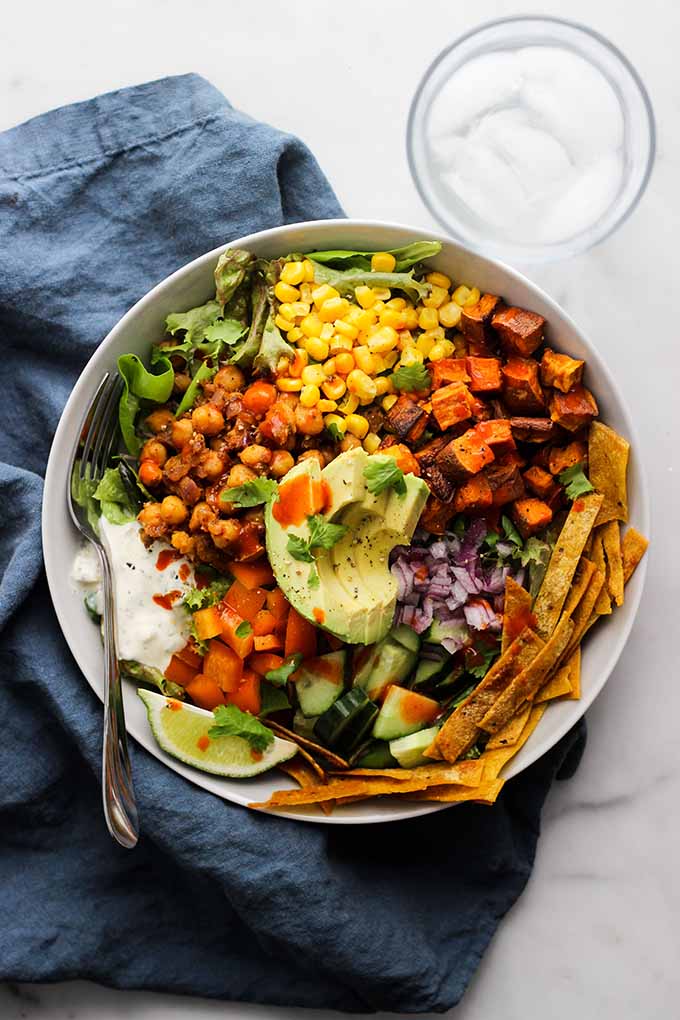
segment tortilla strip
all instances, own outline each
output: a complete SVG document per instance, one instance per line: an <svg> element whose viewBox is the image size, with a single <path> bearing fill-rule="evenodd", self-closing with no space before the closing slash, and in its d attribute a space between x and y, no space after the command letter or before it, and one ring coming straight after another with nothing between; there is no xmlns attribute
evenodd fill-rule
<svg viewBox="0 0 680 1020"><path fill-rule="evenodd" d="M513 679L509 686L503 691L479 723L480 728L489 733L496 733L512 718L523 703L534 695L560 658L566 648L574 629L574 624L569 617L563 616L550 639L527 667Z"/></svg>
<svg viewBox="0 0 680 1020"><path fill-rule="evenodd" d="M630 444L613 430L600 422L594 421L590 426L588 438L588 472L590 480L595 489L603 495L603 502L597 517L596 524L600 525L612 521L628 521L627 491L626 478Z"/></svg>
<svg viewBox="0 0 680 1020"><path fill-rule="evenodd" d="M516 636L520 633L524 626L535 627L535 622L531 617L531 610L532 600L528 591L516 583L512 577L508 576L506 580L505 588L501 645L501 654L504 654Z"/></svg>
<svg viewBox="0 0 680 1020"><path fill-rule="evenodd" d="M326 782L326 773L322 766L320 765L306 749L298 745L297 756L303 759L313 773L316 773L317 778L317 782Z"/></svg>
<svg viewBox="0 0 680 1020"><path fill-rule="evenodd" d="M454 765L446 762L417 766L411 769L397 768L373 769L364 768L351 769L344 773L339 773L337 776L390 778L401 781L407 781L420 778L429 779L431 783L443 784L448 783L457 784L465 786L475 786L481 781L483 769L479 759L458 762Z"/></svg>
<svg viewBox="0 0 680 1020"><path fill-rule="evenodd" d="M602 534L599 528L594 532L592 554L592 558L598 571L602 573L605 583L603 583L594 607L594 611L596 615L607 615L612 612L611 601L606 584L607 569Z"/></svg>
<svg viewBox="0 0 680 1020"><path fill-rule="evenodd" d="M605 581L604 573L596 569L592 577L589 587L572 615L575 629L564 656L565 661L580 643L590 624L591 618L595 619L594 609Z"/></svg>
<svg viewBox="0 0 680 1020"><path fill-rule="evenodd" d="M613 520L601 526L602 542L607 561L607 575L606 580L608 592L617 606L622 605L624 600L624 583L620 533L620 529L618 521Z"/></svg>
<svg viewBox="0 0 680 1020"><path fill-rule="evenodd" d="M534 704L541 704L559 697L571 694L572 689L570 675L569 663L566 662L555 670L544 686L538 691L534 700Z"/></svg>
<svg viewBox="0 0 680 1020"><path fill-rule="evenodd" d="M583 548L592 528L603 499L601 495L593 493L579 498L573 503L556 543L533 608L537 618L537 634L546 640L555 628L569 591L575 571L582 554Z"/></svg>
<svg viewBox="0 0 680 1020"><path fill-rule="evenodd" d="M624 584L628 582L645 553L648 546L648 540L635 529L631 527L624 533L621 543L621 550L622 556Z"/></svg>
<svg viewBox="0 0 680 1020"><path fill-rule="evenodd" d="M589 585L595 570L595 565L589 560L582 556L577 566L572 585L565 602L563 610L563 615L572 616Z"/></svg>
<svg viewBox="0 0 680 1020"><path fill-rule="evenodd" d="M425 789L429 781L423 778L406 782L382 779L372 781L365 779L344 780L297 790L287 790L275 791L267 802L252 803L248 806L255 808L271 808L312 804L367 793L371 796Z"/></svg>
<svg viewBox="0 0 680 1020"><path fill-rule="evenodd" d="M277 768L287 774L297 782L301 788L306 788L317 785L317 775L316 770L321 768L311 758L311 762L302 757L299 760L297 756L289 761L280 763ZM333 809L333 802L326 802L318 804L324 814L331 814ZM321 776L325 781L325 774L321 769ZM298 747L298 754L302 753Z"/></svg>
<svg viewBox="0 0 680 1020"><path fill-rule="evenodd" d="M567 663L572 691L569 700L578 700L581 696L581 649L578 645L571 654Z"/></svg>
<svg viewBox="0 0 680 1020"><path fill-rule="evenodd" d="M516 744L520 738L526 723L530 715L532 707L531 703L528 703L497 733L490 738L486 745L485 752L499 749L507 748Z"/></svg>
<svg viewBox="0 0 680 1020"><path fill-rule="evenodd" d="M325 747L297 734L271 719L267 719L267 727L279 735L297 744L299 748L304 748L319 755L324 758L337 769L346 769L350 766L346 760Z"/></svg>
<svg viewBox="0 0 680 1020"><path fill-rule="evenodd" d="M503 780L496 780L485 782L474 788L459 786L432 786L423 791L410 794L401 793L399 799L415 801L459 802L472 801L484 804L493 804L497 798L504 784Z"/></svg>
<svg viewBox="0 0 680 1020"><path fill-rule="evenodd" d="M483 782L485 783L496 779L504 766L521 748L526 742L538 724L545 710L545 705L530 707L519 739L514 746L490 750L486 749L479 760L484 764Z"/></svg>
<svg viewBox="0 0 680 1020"><path fill-rule="evenodd" d="M432 746L448 761L453 763L473 745L479 732L479 723L507 687L537 656L543 647L543 642L526 626L521 634L514 640L504 655L497 660L477 687L456 709L443 724ZM425 754L430 756L430 748Z"/></svg>

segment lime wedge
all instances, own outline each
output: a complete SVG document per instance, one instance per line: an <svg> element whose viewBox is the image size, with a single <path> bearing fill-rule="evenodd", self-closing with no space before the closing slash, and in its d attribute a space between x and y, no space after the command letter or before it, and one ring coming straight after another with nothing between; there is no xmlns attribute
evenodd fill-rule
<svg viewBox="0 0 680 1020"><path fill-rule="evenodd" d="M263 752L255 752L247 740L236 736L208 737L208 731L214 723L214 715L210 712L145 689L138 689L138 693L145 705L151 729L156 740L162 749L186 764L216 775L235 778L245 778L257 775L294 756L297 752L297 746L292 742L275 737L273 743Z"/></svg>

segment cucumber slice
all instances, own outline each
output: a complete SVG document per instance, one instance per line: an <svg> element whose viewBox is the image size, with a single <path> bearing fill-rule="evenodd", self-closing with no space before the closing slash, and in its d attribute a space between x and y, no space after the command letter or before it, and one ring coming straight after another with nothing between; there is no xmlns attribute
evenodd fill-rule
<svg viewBox="0 0 680 1020"><path fill-rule="evenodd" d="M439 730L439 726L433 726L409 735L391 740L388 745L390 754L404 768L410 768L427 763L431 763L432 759L425 757L424 753L434 740Z"/></svg>
<svg viewBox="0 0 680 1020"><path fill-rule="evenodd" d="M417 655L400 644L388 637L376 647L377 651L377 657L372 657L372 667L369 674L362 670L362 676L361 683L358 676L354 680L355 687L363 687L371 700L378 700L389 685L405 683L417 661Z"/></svg>
<svg viewBox="0 0 680 1020"><path fill-rule="evenodd" d="M373 729L373 735L376 739L389 740L407 735L427 727L441 711L438 702L400 686L392 685L388 691Z"/></svg>
<svg viewBox="0 0 680 1020"><path fill-rule="evenodd" d="M353 751L361 745L369 735L378 714L378 708L372 701L367 701L343 730L335 746L336 750L345 757L349 757Z"/></svg>
<svg viewBox="0 0 680 1020"><path fill-rule="evenodd" d="M343 692L346 657L346 652L341 650L310 659L301 665L295 674L294 685L301 711L307 717L319 716L329 708Z"/></svg>
<svg viewBox="0 0 680 1020"><path fill-rule="evenodd" d="M420 638L411 627L402 624L392 628L389 636L407 649L415 654L419 652L421 642Z"/></svg>
<svg viewBox="0 0 680 1020"><path fill-rule="evenodd" d="M399 766L399 761L390 753L390 745L382 741L374 741L366 748L356 761L351 763L358 768L390 768ZM401 739L412 739L410 737Z"/></svg>
<svg viewBox="0 0 680 1020"><path fill-rule="evenodd" d="M355 687L340 698L328 709L319 716L314 728L315 737L329 748L335 748L339 743L346 728L351 726L355 721L361 722L361 713L365 706L371 704L364 690L359 687Z"/></svg>
<svg viewBox="0 0 680 1020"><path fill-rule="evenodd" d="M419 660L416 670L414 678L411 685L414 689L424 685L431 679L439 674L442 669L445 659L440 658L436 660Z"/></svg>

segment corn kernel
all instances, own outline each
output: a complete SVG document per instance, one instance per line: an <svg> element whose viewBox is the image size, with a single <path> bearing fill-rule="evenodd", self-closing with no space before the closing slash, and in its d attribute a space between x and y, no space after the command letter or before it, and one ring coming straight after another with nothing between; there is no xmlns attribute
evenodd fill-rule
<svg viewBox="0 0 680 1020"><path fill-rule="evenodd" d="M447 328L452 328L458 325L462 316L461 307L454 301L450 301L441 306L438 310L438 316L440 324Z"/></svg>
<svg viewBox="0 0 680 1020"><path fill-rule="evenodd" d="M371 259L371 270L377 272L392 273L396 264L396 260L394 256L387 252L380 252L374 254Z"/></svg>
<svg viewBox="0 0 680 1020"><path fill-rule="evenodd" d="M372 454L379 448L381 441L379 436L374 433L368 433L365 437L362 444L367 453Z"/></svg>
<svg viewBox="0 0 680 1020"><path fill-rule="evenodd" d="M420 312L418 319L418 324L422 330L428 330L436 327L439 323L439 318L436 308L424 307Z"/></svg>
<svg viewBox="0 0 680 1020"><path fill-rule="evenodd" d="M312 292L312 298L315 304L318 308L327 300L340 296L338 291L329 285L324 283L317 287Z"/></svg>
<svg viewBox="0 0 680 1020"><path fill-rule="evenodd" d="M402 316L403 328L410 330L416 329L418 325L419 313L416 308L408 308L403 311Z"/></svg>
<svg viewBox="0 0 680 1020"><path fill-rule="evenodd" d="M299 261L292 261L286 263L283 267L280 274L280 280L284 283L291 285L296 286L303 282L305 274L304 264Z"/></svg>
<svg viewBox="0 0 680 1020"><path fill-rule="evenodd" d="M304 385L300 393L300 402L303 406L308 408L315 407L319 402L321 394L318 386L314 385Z"/></svg>
<svg viewBox="0 0 680 1020"><path fill-rule="evenodd" d="M384 300L376 300L371 310L370 310L378 316L385 310L386 306Z"/></svg>
<svg viewBox="0 0 680 1020"><path fill-rule="evenodd" d="M396 297L390 299L387 303L387 307L397 311L402 311L406 309L408 304L406 300L402 297Z"/></svg>
<svg viewBox="0 0 680 1020"><path fill-rule="evenodd" d="M357 368L363 373L369 374L375 371L374 357L368 347L358 346L353 349L353 355Z"/></svg>
<svg viewBox="0 0 680 1020"><path fill-rule="evenodd" d="M326 377L330 377L337 374L337 369L336 358L332 357L325 361L323 365L323 370Z"/></svg>
<svg viewBox="0 0 680 1020"><path fill-rule="evenodd" d="M334 424L340 433L344 434L345 430L345 419L338 414L330 413L324 419L324 423L327 428Z"/></svg>
<svg viewBox="0 0 680 1020"><path fill-rule="evenodd" d="M448 290L451 286L452 282L449 277L442 273L436 271L428 274L425 278L428 283Z"/></svg>
<svg viewBox="0 0 680 1020"><path fill-rule="evenodd" d="M334 358L335 363L338 373L345 375L349 373L355 366L355 360L352 354L348 352L342 352Z"/></svg>
<svg viewBox="0 0 680 1020"><path fill-rule="evenodd" d="M318 365L309 365L302 369L301 376L302 382L305 386L310 385L320 386L327 380L322 366Z"/></svg>
<svg viewBox="0 0 680 1020"><path fill-rule="evenodd" d="M334 376L325 379L321 386L323 392L325 397L331 400L337 401L341 399L346 391L346 383L340 376Z"/></svg>
<svg viewBox="0 0 680 1020"><path fill-rule="evenodd" d="M376 388L374 380L364 371L360 369L355 369L347 376L347 386L351 393L357 397L362 404L370 403L376 397Z"/></svg>
<svg viewBox="0 0 680 1020"><path fill-rule="evenodd" d="M325 322L322 327L320 338L328 342L334 337L334 328L333 323L329 322Z"/></svg>
<svg viewBox="0 0 680 1020"><path fill-rule="evenodd" d="M439 361L446 357L447 357L443 343L442 341L433 345L429 353L429 360L433 362Z"/></svg>
<svg viewBox="0 0 680 1020"><path fill-rule="evenodd" d="M359 305L364 309L370 309L375 302L376 298L373 291L369 286L362 285L355 288L355 298Z"/></svg>
<svg viewBox="0 0 680 1020"><path fill-rule="evenodd" d="M297 378L301 377L302 372L308 363L308 355L306 350L297 348L295 354L293 361L287 362L284 368L284 373L287 373L291 377Z"/></svg>
<svg viewBox="0 0 680 1020"><path fill-rule="evenodd" d="M310 283L305 282L299 287L300 293L300 300L305 303L311 304L312 300L312 292L313 288Z"/></svg>
<svg viewBox="0 0 680 1020"><path fill-rule="evenodd" d="M334 412L337 408L337 402L334 400L330 400L325 398L321 398L318 402L317 406L318 410L322 413Z"/></svg>
<svg viewBox="0 0 680 1020"><path fill-rule="evenodd" d="M314 282L314 264L309 260L304 260L303 264L304 270L304 278L305 282L310 283Z"/></svg>
<svg viewBox="0 0 680 1020"><path fill-rule="evenodd" d="M352 324L356 326L358 330L365 330L378 321L378 313L372 309L360 311L353 321Z"/></svg>
<svg viewBox="0 0 680 1020"><path fill-rule="evenodd" d="M386 306L380 315L380 324L399 330L405 328L405 318L402 312Z"/></svg>
<svg viewBox="0 0 680 1020"><path fill-rule="evenodd" d="M398 361L400 356L398 351L393 351L383 356L383 359L387 369L391 369L395 366Z"/></svg>
<svg viewBox="0 0 680 1020"><path fill-rule="evenodd" d="M411 366L423 362L424 358L423 354L415 347L409 347L403 351L400 360L400 366Z"/></svg>
<svg viewBox="0 0 680 1020"><path fill-rule="evenodd" d="M427 307L433 309L437 309L447 301L449 300L449 295L448 290L442 287L432 286L428 296L424 298L422 303Z"/></svg>
<svg viewBox="0 0 680 1020"><path fill-rule="evenodd" d="M346 314L349 309L349 302L344 298L338 296L330 298L324 301L319 308L319 317L326 323L334 323L336 319L340 319Z"/></svg>
<svg viewBox="0 0 680 1020"><path fill-rule="evenodd" d="M435 343L445 340L445 331L440 325L435 328L427 331L420 335L425 335L431 339Z"/></svg>
<svg viewBox="0 0 680 1020"><path fill-rule="evenodd" d="M368 339L368 344L369 350L375 354L382 354L394 349L398 343L399 337L395 329L388 325L384 325Z"/></svg>
<svg viewBox="0 0 680 1020"><path fill-rule="evenodd" d="M288 304L288 307L294 318L301 318L310 313L310 302L301 301L297 301ZM285 317L291 317L289 314ZM280 307L279 311L281 311Z"/></svg>
<svg viewBox="0 0 680 1020"><path fill-rule="evenodd" d="M454 345L450 340L446 339L442 339L437 342L443 347L445 353L445 357L450 358L455 353L455 349Z"/></svg>
<svg viewBox="0 0 680 1020"><path fill-rule="evenodd" d="M478 287L473 287L470 292L465 302L464 307L469 307L475 305L479 301L481 296Z"/></svg>
<svg viewBox="0 0 680 1020"><path fill-rule="evenodd" d="M344 414L354 413L357 409L359 405L359 399L355 394L347 393L343 401L338 405L338 410Z"/></svg>
<svg viewBox="0 0 680 1020"><path fill-rule="evenodd" d="M280 280L274 287L274 293L277 299L281 302L291 302L299 300L300 296L299 290L295 287Z"/></svg>
<svg viewBox="0 0 680 1020"><path fill-rule="evenodd" d="M305 343L305 347L310 357L317 361L325 361L329 353L329 345L327 341L317 336L310 336Z"/></svg>
<svg viewBox="0 0 680 1020"><path fill-rule="evenodd" d="M383 396L391 391L392 385L391 381L385 376L381 376L375 379L376 389L376 396Z"/></svg>
<svg viewBox="0 0 680 1020"><path fill-rule="evenodd" d="M383 398L382 402L382 406L385 411L388 412L396 402L398 398L395 394L389 394Z"/></svg>
<svg viewBox="0 0 680 1020"><path fill-rule="evenodd" d="M338 319L334 323L336 333L352 341L353 341L357 338L359 331L358 327L342 319Z"/></svg>
<svg viewBox="0 0 680 1020"><path fill-rule="evenodd" d="M364 416L354 413L350 413L345 419L346 430L359 439L363 439L367 434L369 430L369 422Z"/></svg>
<svg viewBox="0 0 680 1020"><path fill-rule="evenodd" d="M471 292L469 288L463 285L461 285L455 289L452 295L452 300L462 307L464 306Z"/></svg>
<svg viewBox="0 0 680 1020"><path fill-rule="evenodd" d="M387 366L386 367L384 356L380 354L373 354L374 362L374 370L373 375L377 375L385 371Z"/></svg>
<svg viewBox="0 0 680 1020"><path fill-rule="evenodd" d="M293 343L297 343L304 339L304 335L302 331L298 326L295 326L289 331L287 339Z"/></svg>
<svg viewBox="0 0 680 1020"><path fill-rule="evenodd" d="M315 313L311 313L303 318L300 324L300 328L305 336L309 338L319 338L323 324Z"/></svg>
<svg viewBox="0 0 680 1020"><path fill-rule="evenodd" d="M352 347L352 342L346 338L341 336L334 336L329 342L329 351L331 356L335 356L340 353L348 352Z"/></svg>
<svg viewBox="0 0 680 1020"><path fill-rule="evenodd" d="M285 377L281 377L277 379L276 385L278 390L282 392L289 393L299 392L303 386L302 380L298 378Z"/></svg>
<svg viewBox="0 0 680 1020"><path fill-rule="evenodd" d="M429 355L431 350L435 343L434 338L429 333L425 332L420 335L420 336L416 342L416 348L427 358Z"/></svg>
<svg viewBox="0 0 680 1020"><path fill-rule="evenodd" d="M385 302L391 299L391 291L387 288L377 288L373 287L373 293L376 301L380 301Z"/></svg>
<svg viewBox="0 0 680 1020"><path fill-rule="evenodd" d="M287 333L294 328L294 322L290 321L286 319L281 315L277 314L274 321L276 326L283 332Z"/></svg>

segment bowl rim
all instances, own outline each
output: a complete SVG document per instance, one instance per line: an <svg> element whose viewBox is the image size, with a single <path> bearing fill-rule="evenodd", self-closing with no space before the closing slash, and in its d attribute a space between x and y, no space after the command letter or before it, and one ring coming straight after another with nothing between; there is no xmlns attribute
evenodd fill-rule
<svg viewBox="0 0 680 1020"><path fill-rule="evenodd" d="M604 376L623 418L632 449L639 450L640 444L628 407L613 376L593 343L553 298L521 273L494 257L481 254L457 239L426 229L391 221L354 218L304 221L271 228L233 239L191 260L160 281L128 309L94 350L80 373L63 409L52 442L45 475L41 527L44 561L50 596L64 638L84 678L100 700L104 697L82 664L78 648L69 639L70 628L66 605L61 605L58 595L61 583L51 536L52 509L56 514L68 515L66 500L68 483L67 468L69 457L60 457L60 448L71 450L73 420L80 424L87 402L93 394L101 374L98 366L103 354L132 319L155 302L178 281L206 263L213 265L226 248L267 241L285 235L292 229L306 229L312 234L334 229L368 231L386 229L435 240L485 261L515 282L535 293L555 315L573 329L587 349L598 375ZM627 642L639 608L647 571L647 557L643 557L636 573L638 585L628 603L632 608L614 641L598 682L579 700L573 702L574 711L554 733L538 742L520 767L512 760L503 772L503 779L510 779L530 766L552 748L582 717L606 684ZM329 816L305 814L292 811L281 812L279 817L316 824L376 824L403 821L458 805L443 803L416 804L404 802L404 811L395 817L344 816L341 811ZM159 760L200 787L236 804L247 806L247 801L236 799L211 787L209 775L192 769L161 751L147 726L142 730L126 719L127 733ZM644 462L640 457L636 462L639 479L640 518L636 523L644 535L650 536L650 502ZM533 734L524 749L529 748L534 738Z"/></svg>
<svg viewBox="0 0 680 1020"><path fill-rule="evenodd" d="M450 233L451 237L474 252L499 261L504 257L513 257L527 264L543 264L581 254L600 244L621 227L632 214L646 191L656 160L657 138L656 120L649 93L638 71L626 55L608 38L593 28L575 20L547 15L520 14L485 21L459 36L439 52L429 64L420 79L409 108L406 131L406 154L411 176L420 197L429 212L440 226ZM425 89L433 73L459 46L493 28L530 22L557 25L580 32L594 40L616 58L630 76L640 95L646 117L649 145L645 168L641 176L635 193L626 206L604 231L595 231L591 240L586 240L587 231L582 231L573 238L553 245L539 245L516 248L509 244L491 242L495 255L485 254L484 241L477 242L459 232L455 219L446 220L431 197L431 189L427 186L418 170L415 152L416 125L421 114L418 109Z"/></svg>

